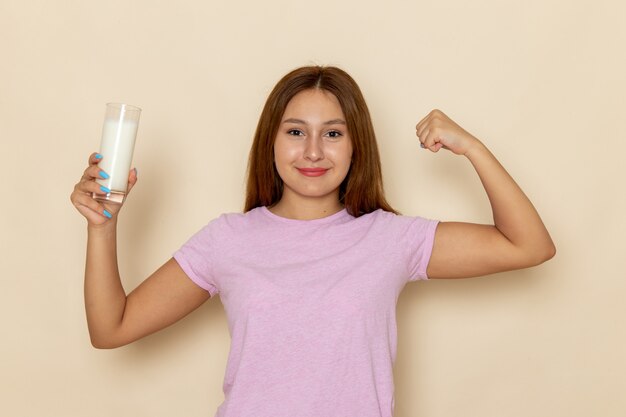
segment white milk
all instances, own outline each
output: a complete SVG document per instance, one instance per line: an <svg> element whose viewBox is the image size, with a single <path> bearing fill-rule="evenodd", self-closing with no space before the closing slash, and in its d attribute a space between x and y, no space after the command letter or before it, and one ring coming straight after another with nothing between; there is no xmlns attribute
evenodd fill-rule
<svg viewBox="0 0 626 417"><path fill-rule="evenodd" d="M131 164L138 123L132 120L125 120L121 121L113 119L107 119L104 123L101 144L100 153L103 157L98 166L111 177L107 179L98 179L97 182L114 191L126 193L129 173Z"/></svg>

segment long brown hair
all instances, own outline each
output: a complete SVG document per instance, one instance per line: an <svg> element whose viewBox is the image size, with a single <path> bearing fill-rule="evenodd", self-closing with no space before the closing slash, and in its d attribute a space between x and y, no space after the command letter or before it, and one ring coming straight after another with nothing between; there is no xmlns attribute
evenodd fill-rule
<svg viewBox="0 0 626 417"><path fill-rule="evenodd" d="M384 195L380 158L372 122L365 100L358 86L351 76L337 67L309 66L293 70L282 78L270 93L260 117L249 156L246 198L244 213L258 206L270 206L282 199L283 183L274 165L274 142L285 110L290 100L301 91L315 88L331 92L338 100L346 119L347 129L352 140L353 152L351 166L346 177L340 185L339 200L346 208L349 214L356 217L380 209L398 214L387 202Z"/></svg>

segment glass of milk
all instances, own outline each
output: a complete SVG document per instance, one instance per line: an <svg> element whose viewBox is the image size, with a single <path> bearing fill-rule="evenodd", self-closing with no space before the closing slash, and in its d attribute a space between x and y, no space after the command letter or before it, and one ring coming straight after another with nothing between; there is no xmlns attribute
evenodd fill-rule
<svg viewBox="0 0 626 417"><path fill-rule="evenodd" d="M94 199L102 201L120 204L124 201L127 190L128 179L141 110L139 107L118 103L107 103L100 148L101 159L97 166L108 175L108 178L95 179L99 184L108 188L112 192L104 194L92 194Z"/></svg>

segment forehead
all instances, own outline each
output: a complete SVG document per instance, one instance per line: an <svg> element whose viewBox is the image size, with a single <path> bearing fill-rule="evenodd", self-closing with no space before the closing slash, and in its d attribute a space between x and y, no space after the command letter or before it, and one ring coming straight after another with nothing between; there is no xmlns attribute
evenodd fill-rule
<svg viewBox="0 0 626 417"><path fill-rule="evenodd" d="M297 115L302 118L307 115L314 117L344 118L343 112L336 96L326 90L320 89L308 89L300 92L291 99L287 105L283 118L289 118Z"/></svg>

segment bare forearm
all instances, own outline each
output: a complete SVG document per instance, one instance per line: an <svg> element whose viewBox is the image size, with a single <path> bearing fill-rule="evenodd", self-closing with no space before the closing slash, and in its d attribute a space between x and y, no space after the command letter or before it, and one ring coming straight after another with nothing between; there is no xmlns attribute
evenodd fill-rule
<svg viewBox="0 0 626 417"><path fill-rule="evenodd" d="M117 261L116 238L116 226L113 219L103 227L88 227L88 235L84 291L87 320L91 339L93 345L99 347L105 346L121 323L124 313L126 301L126 295L120 280Z"/></svg>
<svg viewBox="0 0 626 417"><path fill-rule="evenodd" d="M465 155L471 162L479 176L489 199L492 209L495 227L515 246L532 258L536 258L540 262L552 256L555 250L551 238L534 206L518 185L494 156L481 142L477 141L474 146L470 147Z"/></svg>

